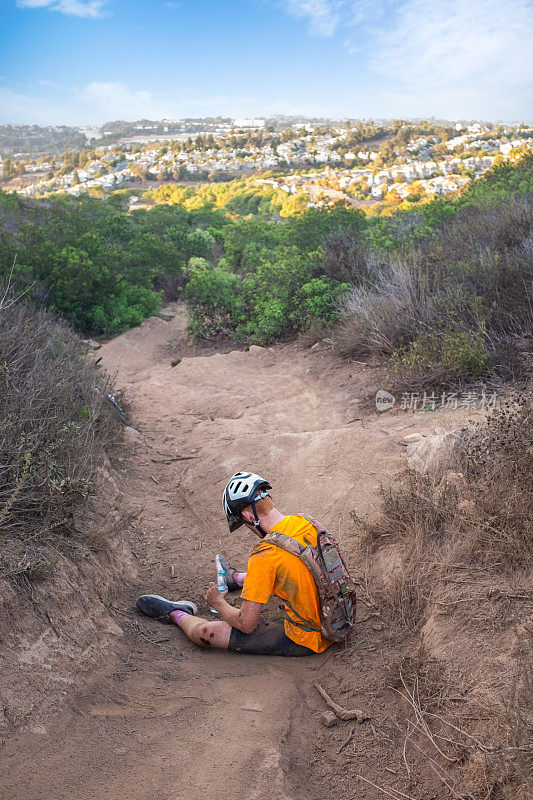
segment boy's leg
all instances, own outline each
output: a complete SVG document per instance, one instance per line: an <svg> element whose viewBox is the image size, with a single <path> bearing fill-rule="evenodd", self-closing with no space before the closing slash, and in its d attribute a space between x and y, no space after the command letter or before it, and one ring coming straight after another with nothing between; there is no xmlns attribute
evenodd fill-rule
<svg viewBox="0 0 533 800"><path fill-rule="evenodd" d="M206 648L225 649L227 650L232 628L229 624L221 620L213 621L208 621L202 618L181 612L177 611L170 614L170 618L179 626L190 640L199 645Z"/></svg>

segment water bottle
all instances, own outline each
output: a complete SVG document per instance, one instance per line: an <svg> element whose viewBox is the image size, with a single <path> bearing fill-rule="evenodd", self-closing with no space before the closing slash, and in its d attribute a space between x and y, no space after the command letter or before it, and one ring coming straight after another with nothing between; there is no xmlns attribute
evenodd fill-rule
<svg viewBox="0 0 533 800"><path fill-rule="evenodd" d="M225 595L228 590L228 586L225 574L225 571L220 562L219 556L217 554L216 559L216 564L217 574L216 585L221 594ZM210 607L210 611L214 614L219 614L216 610Z"/></svg>

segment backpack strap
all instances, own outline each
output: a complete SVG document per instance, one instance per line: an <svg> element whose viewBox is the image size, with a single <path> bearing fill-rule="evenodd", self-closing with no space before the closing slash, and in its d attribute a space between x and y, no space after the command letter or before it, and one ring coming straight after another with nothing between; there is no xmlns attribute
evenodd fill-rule
<svg viewBox="0 0 533 800"><path fill-rule="evenodd" d="M321 628L315 625L309 620L299 614L289 601L284 601L291 611L300 621L299 622L291 618L283 608L282 618L301 630L308 632L321 632Z"/></svg>
<svg viewBox="0 0 533 800"><path fill-rule="evenodd" d="M270 531L262 540L262 542L275 545L286 551L299 557L306 548L299 543L299 542L286 534L275 531Z"/></svg>
<svg viewBox="0 0 533 800"><path fill-rule="evenodd" d="M307 549L291 537L283 533L274 531L266 535L262 541L278 547L298 557ZM282 617L293 625L307 632L321 632L321 628L315 625L309 620L303 617L292 605L288 600L284 601L291 611L301 622L298 622L293 619L284 611Z"/></svg>

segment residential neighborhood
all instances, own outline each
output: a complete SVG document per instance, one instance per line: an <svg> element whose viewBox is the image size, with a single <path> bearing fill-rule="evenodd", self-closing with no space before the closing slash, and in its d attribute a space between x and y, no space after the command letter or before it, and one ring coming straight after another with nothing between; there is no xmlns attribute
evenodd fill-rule
<svg viewBox="0 0 533 800"><path fill-rule="evenodd" d="M58 157L30 157L22 153L4 156L0 185L6 191L15 191L24 196L39 197L52 193L104 195L120 188L149 189L167 182L191 184L255 176L258 185L270 186L288 193L306 195L309 206L331 205L341 200L356 206L366 206L385 201L415 200L457 191L501 161L507 160L533 147L533 129L514 123L501 125L449 123L444 126L425 123L374 121L367 123L298 121L284 127L278 121L257 118L200 123L196 120L192 128L175 120L151 124L145 121L135 124L120 141L104 145L105 138L113 135L113 129L88 127L80 130L90 146L82 159L67 151Z"/></svg>

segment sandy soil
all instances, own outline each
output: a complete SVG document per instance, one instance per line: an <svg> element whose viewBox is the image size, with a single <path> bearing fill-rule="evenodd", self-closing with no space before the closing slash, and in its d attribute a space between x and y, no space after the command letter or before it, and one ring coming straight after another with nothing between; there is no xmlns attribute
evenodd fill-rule
<svg viewBox="0 0 533 800"><path fill-rule="evenodd" d="M176 318L169 322L156 318L104 345L97 354L127 393L129 418L138 433L128 432L129 456L117 465L125 509L135 515L131 535L138 562L138 579L125 578L112 608L120 635L114 636L103 667L81 678L62 710L10 737L1 754L1 796L13 800L90 800L103 797L113 800L232 800L237 797L287 799L355 797L370 800L384 795L356 777L359 773L382 786L384 780L405 792L393 753L395 697L385 691L387 670L407 643L371 619L359 627L350 651L338 645L315 659L287 659L202 651L189 642L177 628L140 617L134 610L134 600L140 592L154 592L197 601L203 614L210 615L202 597L208 581L213 579L215 552L222 551L237 567L244 567L254 540L247 531L229 535L221 509L221 493L229 475L245 466L270 478L277 505L285 513L307 512L317 517L337 535L348 554L356 535L349 511L368 517L377 511L380 487L395 479L405 467L406 449L401 437L414 431L431 432L436 423L452 428L458 423L453 414L361 413L361 400L372 386L373 374L360 364L339 363L327 350L305 350L293 344L240 352L187 355L184 313L175 305ZM370 709L375 723L358 725L353 744L338 753L351 728L348 722L326 730L317 721L325 706L312 685L318 679L342 704ZM414 796L420 800L446 796L423 765ZM368 563L355 563L352 571L364 584ZM367 616L369 603L359 602L359 617ZM171 361L181 355L183 361L171 368Z"/></svg>

